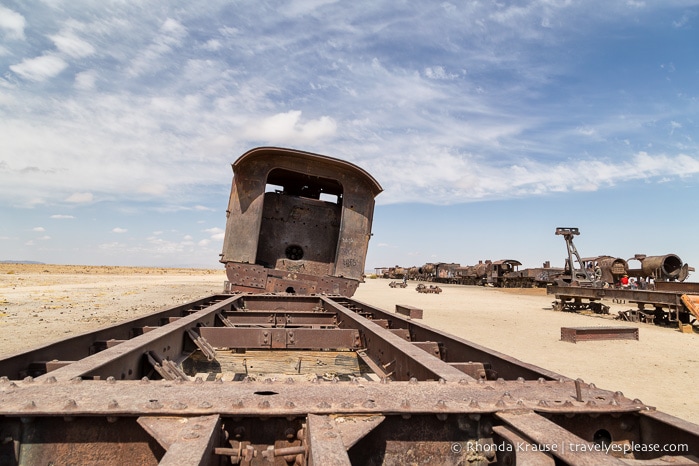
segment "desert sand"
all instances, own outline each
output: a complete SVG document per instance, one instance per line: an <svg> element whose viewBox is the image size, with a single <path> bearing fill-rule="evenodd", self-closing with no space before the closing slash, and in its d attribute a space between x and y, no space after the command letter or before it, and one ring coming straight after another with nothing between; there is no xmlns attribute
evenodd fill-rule
<svg viewBox="0 0 699 466"><path fill-rule="evenodd" d="M415 290L416 282L410 282L407 288L389 288L389 280L369 279L358 288L355 299L392 312L397 304L409 304L423 309L425 324L571 378L579 378L603 388L622 391L627 397L636 398L665 412L699 424L699 409L694 381L699 379L698 353L699 335L647 324L615 321L610 317L632 306L605 301L611 308L610 316L587 315L553 311L550 306L554 298L541 289L500 289L472 286L442 285L442 294L420 294ZM66 266L35 264L0 264L0 357L28 350L57 340L213 294L222 293L225 276L223 270ZM610 326L614 325L639 327L640 340L582 341L576 344L560 341L560 328L567 326Z"/></svg>

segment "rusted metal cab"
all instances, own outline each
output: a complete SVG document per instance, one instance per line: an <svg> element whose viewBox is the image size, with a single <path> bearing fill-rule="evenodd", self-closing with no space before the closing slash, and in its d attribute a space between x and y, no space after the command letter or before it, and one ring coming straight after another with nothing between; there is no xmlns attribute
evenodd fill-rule
<svg viewBox="0 0 699 466"><path fill-rule="evenodd" d="M322 155L297 150L271 147L259 147L246 152L232 165L234 174L227 214L227 221L221 262L225 263L228 282L228 291L275 292L306 294L320 293L352 296L362 280L372 223L375 197L383 190L377 181L364 170L348 162Z"/></svg>

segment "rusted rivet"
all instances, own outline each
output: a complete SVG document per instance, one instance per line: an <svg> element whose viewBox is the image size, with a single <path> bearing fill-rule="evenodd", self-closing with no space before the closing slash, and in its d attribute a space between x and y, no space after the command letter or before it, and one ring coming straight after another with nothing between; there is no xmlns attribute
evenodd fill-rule
<svg viewBox="0 0 699 466"><path fill-rule="evenodd" d="M614 399L610 401L610 405L614 406L618 406L619 404L619 402L615 399Z"/></svg>
<svg viewBox="0 0 699 466"><path fill-rule="evenodd" d="M199 376L200 377L196 377L194 381L195 384L203 384L203 378Z"/></svg>
<svg viewBox="0 0 699 466"><path fill-rule="evenodd" d="M538 406L543 407L548 407L549 405L547 401L542 399L543 400L539 400L538 405Z"/></svg>
<svg viewBox="0 0 699 466"><path fill-rule="evenodd" d="M643 404L643 403L640 399L636 398L633 401L634 404Z"/></svg>
<svg viewBox="0 0 699 466"><path fill-rule="evenodd" d="M0 379L0 384L4 384L8 382L9 382L9 378L6 376L1 376Z"/></svg>
<svg viewBox="0 0 699 466"><path fill-rule="evenodd" d="M111 409L115 409L119 407L119 405L117 401L113 399L108 404L108 408Z"/></svg>
<svg viewBox="0 0 699 466"><path fill-rule="evenodd" d="M32 400L31 400L24 405L24 409L32 409L36 408L36 405L34 401Z"/></svg>
<svg viewBox="0 0 699 466"><path fill-rule="evenodd" d="M294 408L296 406L294 402L292 401L286 401L285 406L287 408Z"/></svg>
<svg viewBox="0 0 699 466"><path fill-rule="evenodd" d="M416 384L418 383L418 379L414 377L412 377L409 379L409 383L412 384Z"/></svg>
<svg viewBox="0 0 699 466"><path fill-rule="evenodd" d="M522 407L524 406L524 401L521 399L519 399L516 404L517 406Z"/></svg>
<svg viewBox="0 0 699 466"><path fill-rule="evenodd" d="M270 404L268 400L263 400L265 401L261 401L258 405L258 407L262 409L266 409L270 408Z"/></svg>
<svg viewBox="0 0 699 466"><path fill-rule="evenodd" d="M34 378L30 376L28 376L23 379L23 382L27 383L31 383L34 382Z"/></svg>
<svg viewBox="0 0 699 466"><path fill-rule="evenodd" d="M505 402L501 399L497 401L495 405L497 407L504 407L506 406Z"/></svg>
<svg viewBox="0 0 699 466"><path fill-rule="evenodd" d="M445 379L441 378L440 378L438 382L439 382L439 384L443 385L447 383Z"/></svg>
<svg viewBox="0 0 699 466"><path fill-rule="evenodd" d="M140 381L142 384L146 384L150 383L150 379L148 377L144 377L140 379Z"/></svg>
<svg viewBox="0 0 699 466"><path fill-rule="evenodd" d="M469 403L469 407L472 408L479 408L480 406L477 400L472 398Z"/></svg>
<svg viewBox="0 0 699 466"><path fill-rule="evenodd" d="M591 406L596 406L596 402L593 400L588 400L586 404L588 406L593 407Z"/></svg>
<svg viewBox="0 0 699 466"><path fill-rule="evenodd" d="M390 378L388 377L381 377L380 382L382 384L388 384L390 382Z"/></svg>
<svg viewBox="0 0 699 466"><path fill-rule="evenodd" d="M407 399L403 399L401 403L401 407L406 409L410 407L410 401Z"/></svg>
<svg viewBox="0 0 699 466"><path fill-rule="evenodd" d="M572 402L570 400L566 400L563 405L565 407L572 407L574 406Z"/></svg>
<svg viewBox="0 0 699 466"><path fill-rule="evenodd" d="M56 383L57 381L57 379L53 376L49 376L45 381L45 383L49 384Z"/></svg>
<svg viewBox="0 0 699 466"><path fill-rule="evenodd" d="M497 378L496 382L499 384L505 384L505 382L504 378L500 377L501 378Z"/></svg>
<svg viewBox="0 0 699 466"><path fill-rule="evenodd" d="M588 386L589 389L596 389L596 385L594 383L590 383Z"/></svg>
<svg viewBox="0 0 699 466"><path fill-rule="evenodd" d="M212 408L213 405L210 402L206 401L202 401L198 406L199 408L204 409L208 409Z"/></svg>
<svg viewBox="0 0 699 466"><path fill-rule="evenodd" d="M115 377L111 376L110 376L106 379L107 383L113 384L117 382L116 381Z"/></svg>
<svg viewBox="0 0 699 466"><path fill-rule="evenodd" d="M286 384L294 384L295 382L293 378L292 377L288 377L285 381Z"/></svg>
<svg viewBox="0 0 699 466"><path fill-rule="evenodd" d="M365 408L374 408L376 407L376 403L372 400L367 400L361 405Z"/></svg>
<svg viewBox="0 0 699 466"><path fill-rule="evenodd" d="M445 401L440 399L440 400L437 401L436 405L438 409L446 409L446 403Z"/></svg>
<svg viewBox="0 0 699 466"><path fill-rule="evenodd" d="M541 384L545 383L545 379L543 377L539 377L537 380L538 383Z"/></svg>
<svg viewBox="0 0 699 466"><path fill-rule="evenodd" d="M182 438L186 440L192 439L196 439L200 437L200 436L198 433L191 431L183 435Z"/></svg>
<svg viewBox="0 0 699 466"><path fill-rule="evenodd" d="M459 378L458 384L463 385L468 385L468 383L469 383L467 379L462 379L464 378L460 379Z"/></svg>
<svg viewBox="0 0 699 466"><path fill-rule="evenodd" d="M77 408L77 402L73 399L68 399L64 407L66 409L72 409Z"/></svg>
<svg viewBox="0 0 699 466"><path fill-rule="evenodd" d="M507 391L503 393L502 398L502 399L506 399L511 400L512 398L511 393Z"/></svg>
<svg viewBox="0 0 699 466"><path fill-rule="evenodd" d="M178 410L182 410L187 408L187 404L177 401L179 402L174 403L173 408L173 409Z"/></svg>
<svg viewBox="0 0 699 466"><path fill-rule="evenodd" d="M325 401L322 401L316 406L320 409L327 409L331 408L331 405Z"/></svg>
<svg viewBox="0 0 699 466"><path fill-rule="evenodd" d="M517 382L522 383L526 382L524 381L526 380L522 377L518 377L517 380Z"/></svg>
<svg viewBox="0 0 699 466"><path fill-rule="evenodd" d="M614 398L617 399L622 398L624 396L622 392L620 391L616 391L614 394Z"/></svg>
<svg viewBox="0 0 699 466"><path fill-rule="evenodd" d="M340 404L343 409L350 409L354 407L354 404L350 402L344 402Z"/></svg>
<svg viewBox="0 0 699 466"><path fill-rule="evenodd" d="M149 400L146 406L147 408L152 409L159 409L163 407L163 405L157 400Z"/></svg>
<svg viewBox="0 0 699 466"><path fill-rule="evenodd" d="M244 402L241 400L236 401L238 402L233 402L232 407L237 408L243 408L244 406Z"/></svg>
<svg viewBox="0 0 699 466"><path fill-rule="evenodd" d="M241 381L244 383L250 383L252 382L252 378L251 378L248 376L247 376Z"/></svg>

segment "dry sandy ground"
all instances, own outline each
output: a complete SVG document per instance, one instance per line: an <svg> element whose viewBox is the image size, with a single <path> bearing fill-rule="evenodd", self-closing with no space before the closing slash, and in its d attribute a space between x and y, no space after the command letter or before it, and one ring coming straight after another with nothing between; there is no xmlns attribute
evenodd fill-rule
<svg viewBox="0 0 699 466"><path fill-rule="evenodd" d="M699 398L695 392L695 381L699 379L699 334L684 334L674 329L656 327L648 324L621 323L609 318L551 311L552 296L547 296L544 290L504 290L480 287L445 285L441 294L420 294L415 291L415 282L405 289L388 287L389 280L369 279L356 292L354 299L394 312L395 304L408 304L425 309L423 323L571 378L579 378L603 388L622 391L625 395L692 422L699 423ZM224 270L158 269L0 264L0 357L29 349L75 334L104 326L223 291ZM560 328L566 326L611 326L638 326L641 340L591 341L574 344L560 341ZM605 301L612 309L612 314L630 307Z"/></svg>

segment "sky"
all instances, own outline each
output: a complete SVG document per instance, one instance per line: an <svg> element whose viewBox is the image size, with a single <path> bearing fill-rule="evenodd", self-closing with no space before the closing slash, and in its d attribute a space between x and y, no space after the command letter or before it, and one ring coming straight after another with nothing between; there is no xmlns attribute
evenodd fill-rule
<svg viewBox="0 0 699 466"><path fill-rule="evenodd" d="M517 259L527 267L564 265L565 240L554 235L556 226L580 228L575 244L584 257L676 254L690 266L699 267L699 0L553 0L412 2L408 1L260 1L0 0L0 259L66 264L219 268L232 174L231 163L248 150L260 146L289 147L347 160L370 172L385 190L378 196L366 268L445 262L473 265L480 260Z"/></svg>

